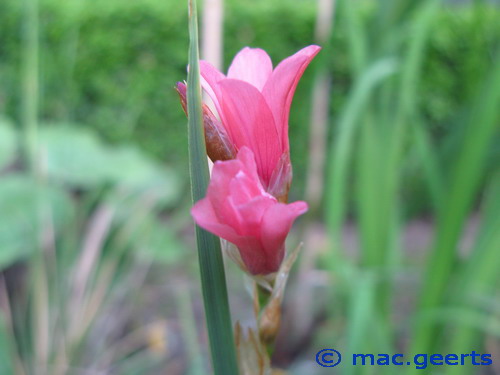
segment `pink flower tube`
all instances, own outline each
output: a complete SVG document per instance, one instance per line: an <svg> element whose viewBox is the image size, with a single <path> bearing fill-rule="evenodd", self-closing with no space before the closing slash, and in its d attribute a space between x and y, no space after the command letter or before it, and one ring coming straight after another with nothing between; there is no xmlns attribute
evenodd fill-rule
<svg viewBox="0 0 500 375"><path fill-rule="evenodd" d="M290 160L288 133L288 122L291 103L298 83L304 71L310 62L320 50L320 46L312 45L302 49L284 60L273 69L271 59L263 49L245 47L236 55L229 68L227 76L220 72L207 62L200 60L200 70L202 78L202 85L213 101L220 118L221 133L227 135L236 152L246 146L252 151L255 156L258 175L264 189L282 202L286 202L292 175Z"/></svg>
<svg viewBox="0 0 500 375"><path fill-rule="evenodd" d="M191 212L196 223L206 230L236 245L240 253L243 262L250 273L254 275L266 275L277 271L283 259L285 251L285 240L295 219L300 215L306 212L308 207L305 202L299 201L289 204L279 203L275 197L265 191L258 174L258 169L253 152L248 147L244 146L239 151L236 159L225 161L217 161L214 166L206 197L195 204Z"/></svg>

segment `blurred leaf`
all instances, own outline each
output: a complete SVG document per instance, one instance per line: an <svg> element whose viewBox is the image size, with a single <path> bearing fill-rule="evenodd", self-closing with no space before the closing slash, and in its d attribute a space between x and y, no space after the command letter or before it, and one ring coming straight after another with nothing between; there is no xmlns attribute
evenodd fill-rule
<svg viewBox="0 0 500 375"><path fill-rule="evenodd" d="M336 239L340 238L340 230L346 211L347 182L350 174L349 166L351 162L353 148L353 144L360 116L364 113L367 102L377 86L385 79L395 73L398 67L396 60L389 58L384 59L378 60L368 67L356 83L349 98L346 106L338 121L338 135L332 140L332 144L330 148L330 161L327 184L325 188L325 192L327 203L326 218L328 227L330 232Z"/></svg>
<svg viewBox="0 0 500 375"><path fill-rule="evenodd" d="M428 260L423 288L421 292L420 311L432 311L444 303L449 297L447 291L451 284L450 279L457 267L457 260L459 256L457 245L463 230L465 222L472 209L481 184L485 177L487 155L492 146L492 141L498 132L498 127L500 91L500 71L495 67L485 75L484 82L473 98L461 149L455 157L455 163L451 167L451 177L448 184L446 197L437 214L437 229L433 247ZM424 321L416 329L416 335L413 342L413 352L431 351L437 327ZM496 238L492 237L492 242L488 246L493 245L496 250ZM485 269L475 269L476 275L485 272ZM447 369L450 373L456 370Z"/></svg>
<svg viewBox="0 0 500 375"><path fill-rule="evenodd" d="M174 201L179 197L180 191L180 179L173 171L164 166L158 164L137 148L132 146L124 146L109 153L110 163L113 163L117 168L113 170L114 176L112 180L121 185L136 192L145 192L154 195L158 202L165 204Z"/></svg>
<svg viewBox="0 0 500 375"><path fill-rule="evenodd" d="M358 279L353 280L353 289L350 294L350 299L348 308L350 317L347 340L347 351L350 353L356 353L356 351L367 350L369 347L369 342L367 339L366 333L374 323L376 314L375 305L376 305L375 296L375 287L374 276L369 273L358 274ZM345 375L356 374L356 368L353 366L346 366Z"/></svg>
<svg viewBox="0 0 500 375"><path fill-rule="evenodd" d="M133 146L112 147L103 145L95 134L87 129L74 126L49 126L41 131L41 137L42 148L45 156L47 173L53 178L72 185L89 188L111 183L130 191L143 190L154 190L163 201L173 201L179 194L179 179L169 170L153 161L137 148Z"/></svg>
<svg viewBox="0 0 500 375"><path fill-rule="evenodd" d="M62 228L72 215L72 203L65 192L56 188L39 185L30 177L23 175L10 175L0 180L0 270L24 258L37 249L40 236L40 223L53 227L56 232Z"/></svg>
<svg viewBox="0 0 500 375"><path fill-rule="evenodd" d="M110 164L109 159L104 149L97 138L91 131L64 126L49 126L42 130L40 136L41 148L45 159L47 172L49 176L70 184L85 187L91 187L111 181L112 177L116 172Z"/></svg>
<svg viewBox="0 0 500 375"><path fill-rule="evenodd" d="M0 170L7 166L15 157L16 146L16 134L12 127L10 123L0 117Z"/></svg>

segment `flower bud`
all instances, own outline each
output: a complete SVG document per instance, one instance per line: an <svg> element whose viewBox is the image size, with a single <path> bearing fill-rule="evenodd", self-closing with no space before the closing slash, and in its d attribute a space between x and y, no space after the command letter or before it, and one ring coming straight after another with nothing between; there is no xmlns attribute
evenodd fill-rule
<svg viewBox="0 0 500 375"><path fill-rule="evenodd" d="M207 150L207 154L212 161L234 159L236 156L236 152L233 145L230 141L225 130L219 120L214 115L207 105L203 104L203 120L206 146ZM176 91L178 92L182 107L187 116L188 113L187 108L186 85L179 81L176 86Z"/></svg>
<svg viewBox="0 0 500 375"><path fill-rule="evenodd" d="M253 329L249 328L245 331L237 321L234 329L235 341L237 352L240 375L258 375L269 374L271 370L269 356L265 348L260 341L257 334Z"/></svg>
<svg viewBox="0 0 500 375"><path fill-rule="evenodd" d="M272 298L266 307L263 312L259 322L259 336L263 343L269 343L273 342L279 330L281 321L281 300L277 298Z"/></svg>

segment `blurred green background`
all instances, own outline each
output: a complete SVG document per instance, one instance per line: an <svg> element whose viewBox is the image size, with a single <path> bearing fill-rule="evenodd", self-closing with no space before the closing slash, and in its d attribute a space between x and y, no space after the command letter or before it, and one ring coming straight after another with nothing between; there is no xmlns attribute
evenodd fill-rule
<svg viewBox="0 0 500 375"><path fill-rule="evenodd" d="M284 330L273 361L293 374L400 374L401 368L346 368L325 372L314 363L314 353L325 346L360 352L459 353L474 350L496 354L496 364L484 369L468 366L428 369L432 374L500 374L500 179L499 84L500 9L495 2L384 1L336 1L326 36L318 32L318 10L325 2L306 0L251 1L227 0L224 5L224 67L243 46L262 47L276 63L310 43L322 44L323 50L301 79L290 115L290 138L294 175L291 200L308 199L312 211L300 222L290 242L306 241L302 258L291 281L285 305ZM47 0L0 1L0 265L3 271L0 280L0 374L204 374L209 366L189 208L186 120L173 87L186 77L188 39L186 3L182 1L144 0L137 1ZM323 154L319 156L319 171L311 167L314 125L314 93L321 91L319 82L327 82ZM228 263L232 309L238 319L248 320L252 312L245 311L250 300L240 295L244 287L237 269Z"/></svg>

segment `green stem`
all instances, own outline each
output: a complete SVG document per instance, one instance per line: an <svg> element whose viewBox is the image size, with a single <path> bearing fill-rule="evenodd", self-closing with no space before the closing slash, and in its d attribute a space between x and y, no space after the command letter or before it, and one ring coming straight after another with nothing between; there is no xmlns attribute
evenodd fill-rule
<svg viewBox="0 0 500 375"><path fill-rule="evenodd" d="M198 250L202 288L214 373L218 375L238 375L238 369L228 301L226 282L219 238L196 226L196 235ZM187 84L188 130L190 169L192 196L194 202L203 198L206 192L209 176L202 119L202 109L199 66L198 33L196 0L188 0L189 10L189 32L190 36L189 59L189 68Z"/></svg>

